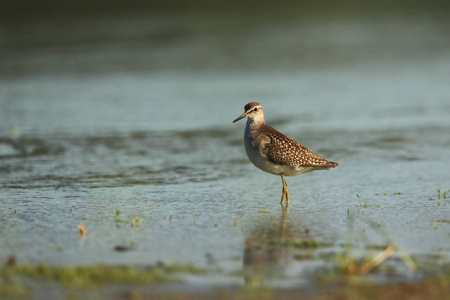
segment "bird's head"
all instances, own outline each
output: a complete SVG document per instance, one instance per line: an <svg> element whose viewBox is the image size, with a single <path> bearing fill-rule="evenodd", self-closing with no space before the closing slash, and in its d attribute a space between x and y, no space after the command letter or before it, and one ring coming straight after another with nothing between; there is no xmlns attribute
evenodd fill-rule
<svg viewBox="0 0 450 300"><path fill-rule="evenodd" d="M262 120L264 123L264 114L262 106L257 102L249 102L251 103L247 103L244 107L244 113L232 122L234 123L244 118L248 118L253 121L255 121Z"/></svg>

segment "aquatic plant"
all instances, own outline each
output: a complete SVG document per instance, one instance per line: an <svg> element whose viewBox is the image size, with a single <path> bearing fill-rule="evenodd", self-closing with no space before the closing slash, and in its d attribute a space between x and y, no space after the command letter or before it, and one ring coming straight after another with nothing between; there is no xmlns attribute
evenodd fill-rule
<svg viewBox="0 0 450 300"><path fill-rule="evenodd" d="M356 194L359 204L360 205L356 207L363 208L378 208L381 206L377 205L372 205L366 202L365 201L364 205L361 197L359 194ZM349 210L348 213L349 215Z"/></svg>
<svg viewBox="0 0 450 300"><path fill-rule="evenodd" d="M441 199L446 199L450 198L450 190L444 190L438 189L437 194L436 201L438 206L441 206ZM428 200L433 201L434 201L434 198L431 198Z"/></svg>
<svg viewBox="0 0 450 300"><path fill-rule="evenodd" d="M377 250L380 249L381 251L375 255L366 254L361 257L352 255L354 246L353 242L355 226L355 215L350 215L348 210L347 236L347 240L345 244L344 250L337 254L334 262L335 266L335 270L341 273L352 275L363 275L368 273L380 265L392 255L397 254L399 257L412 272L417 271L417 266L411 258L389 235L381 226L369 218L359 215L363 222L369 226L385 240L386 244L382 246L370 247L368 248Z"/></svg>
<svg viewBox="0 0 450 300"><path fill-rule="evenodd" d="M116 266L106 265L80 266L68 267L56 267L43 264L35 265L26 264L22 265L16 265L0 268L0 277L5 278L10 278L11 281L23 276L39 280L53 280L66 286L73 287L87 287L119 282L124 283L143 283L147 284L180 281L179 275L182 273L199 274L204 270L191 265L175 263L171 264L158 263L154 265L144 266L124 266L120 265Z"/></svg>
<svg viewBox="0 0 450 300"><path fill-rule="evenodd" d="M135 228L141 225L142 223L142 219L138 217L133 217L131 223L131 227Z"/></svg>
<svg viewBox="0 0 450 300"><path fill-rule="evenodd" d="M438 194L437 199L440 200L441 198L446 199L450 197L450 190L444 191L440 191L442 190L438 189Z"/></svg>

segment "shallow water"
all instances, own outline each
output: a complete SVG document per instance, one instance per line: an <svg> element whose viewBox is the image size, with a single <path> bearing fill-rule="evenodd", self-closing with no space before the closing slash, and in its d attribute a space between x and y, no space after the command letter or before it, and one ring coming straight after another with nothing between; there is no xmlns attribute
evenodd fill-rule
<svg viewBox="0 0 450 300"><path fill-rule="evenodd" d="M333 14L297 19L294 11L286 14L286 19L270 18L264 23L253 23L230 10L222 17L234 24L224 28L214 14L172 12L164 15L136 14L57 18L38 18L18 26L15 20L6 21L0 88L0 204L0 261L13 254L19 262L46 263L51 265L106 264L150 264L158 262L187 262L213 271L212 275L188 278L191 284L241 285L261 281L276 287L297 286L307 282L312 271L327 269L348 242L353 245L352 254L358 257L377 254L367 248L395 243L412 258L438 257L436 264L419 264L419 276L408 270L398 253L386 263L401 282L441 271L441 266L447 262L450 247L448 222L438 222L450 218L449 199L437 199L438 189L449 190L450 120L450 39L447 34L450 22L437 11L398 13ZM292 200L287 210L280 207L281 179L257 170L246 158L242 143L244 123L231 124L250 99L263 103L267 122L321 155L342 165L338 169L287 178ZM312 240L326 243L326 247L300 249L286 246L286 241ZM89 230L87 236L80 239L77 226L81 220ZM142 224L132 228L132 217L141 218ZM380 274L377 281L393 280ZM271 15L266 10L256 19ZM236 29L246 25L246 33ZM120 245L129 251L116 251Z"/></svg>

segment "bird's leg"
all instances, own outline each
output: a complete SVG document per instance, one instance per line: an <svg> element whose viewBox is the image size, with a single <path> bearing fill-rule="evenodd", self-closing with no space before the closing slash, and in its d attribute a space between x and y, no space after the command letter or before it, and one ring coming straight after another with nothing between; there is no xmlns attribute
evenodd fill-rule
<svg viewBox="0 0 450 300"><path fill-rule="evenodd" d="M286 205L287 205L289 201L289 194L288 187L283 174L281 174L282 182L283 186L282 193L281 201L280 203L282 204L285 197L286 201L285 200Z"/></svg>
<svg viewBox="0 0 450 300"><path fill-rule="evenodd" d="M284 175L283 177L285 189L284 187L285 191L285 193L286 201L285 202L287 206L289 202L289 193L288 186L285 180L284 179Z"/></svg>
<svg viewBox="0 0 450 300"><path fill-rule="evenodd" d="M283 204L285 194L284 183L285 182L284 179L283 175L281 175L282 183L283 184L282 191L282 195L280 204L284 205Z"/></svg>

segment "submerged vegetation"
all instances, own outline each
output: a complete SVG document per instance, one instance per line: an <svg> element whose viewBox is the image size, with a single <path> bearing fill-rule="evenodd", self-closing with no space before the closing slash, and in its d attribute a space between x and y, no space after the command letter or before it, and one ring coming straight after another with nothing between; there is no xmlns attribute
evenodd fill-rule
<svg viewBox="0 0 450 300"><path fill-rule="evenodd" d="M125 284L154 284L180 281L181 274L200 274L204 271L197 267L191 265L174 263L169 265L161 263L149 266L121 266L99 265L85 266L63 267L56 267L42 264L36 265L15 265L15 259L12 255L5 266L0 269L0 298L6 297L19 298L28 295L29 283L29 279L60 285L66 288L83 288L92 289L99 288L105 285L118 283Z"/></svg>
<svg viewBox="0 0 450 300"><path fill-rule="evenodd" d="M441 191L441 189L438 189L438 193L437 198L438 199L440 200L441 198L444 199L450 198L450 190L445 191Z"/></svg>
<svg viewBox="0 0 450 300"><path fill-rule="evenodd" d="M34 298L37 290L45 295L45 297L50 297L46 288L56 289L69 296L74 293L83 299L87 295L93 295L95 299L98 293L106 287L117 284L124 285L144 285L146 286L155 284L179 282L184 274L202 274L204 271L200 268L188 264L174 263L170 264L160 263L145 266L125 265L105 265L101 264L97 265L67 266L52 266L44 264L33 265L29 264L18 264L16 260L15 256L11 255L3 266L0 267L0 299L21 299Z"/></svg>
<svg viewBox="0 0 450 300"><path fill-rule="evenodd" d="M434 201L436 200L438 206L441 206L442 202L440 201L443 200L450 199L450 190L444 190L438 189L436 198L429 198L429 201ZM444 205L446 204L444 201Z"/></svg>
<svg viewBox="0 0 450 300"><path fill-rule="evenodd" d="M359 194L356 194L358 201L359 205L356 207L363 208L378 208L381 206L377 205L372 205L366 202L364 204L361 197Z"/></svg>
<svg viewBox="0 0 450 300"><path fill-rule="evenodd" d="M361 215L351 214L348 210L347 231L347 241L343 250L337 254L335 265L337 271L341 273L353 275L357 274L364 275L380 266L389 258L394 255L396 255L398 259L406 265L411 272L415 272L419 269L414 261L402 248L398 243L391 238L389 234L382 226L371 219ZM361 225L367 226L383 240L383 245L366 245L366 250L370 250L372 252L357 256L353 255L356 245L354 241L355 237L356 225L357 220L361 222ZM359 200L362 204L361 198L357 195Z"/></svg>

